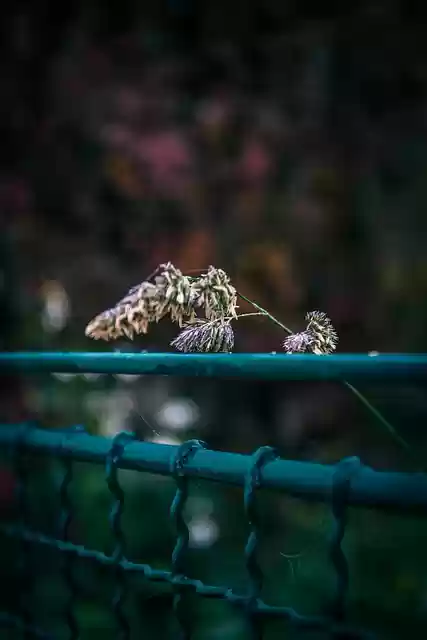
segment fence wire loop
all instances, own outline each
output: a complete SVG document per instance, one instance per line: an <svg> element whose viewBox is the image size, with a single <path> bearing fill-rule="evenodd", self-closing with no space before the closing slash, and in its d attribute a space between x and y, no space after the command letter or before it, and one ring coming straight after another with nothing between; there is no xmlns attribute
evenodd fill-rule
<svg viewBox="0 0 427 640"><path fill-rule="evenodd" d="M115 540L115 546L111 557L114 567L116 585L112 600L112 607L116 622L118 640L128 640L130 636L130 626L123 608L127 593L127 586L125 573L121 562L125 559L125 538L121 522L124 506L124 492L118 481L118 465L126 447L129 443L135 440L135 433L123 431L115 435L112 441L111 447L107 455L105 468L107 485L113 497L113 501L109 516L110 527Z"/></svg>
<svg viewBox="0 0 427 640"><path fill-rule="evenodd" d="M177 540L171 557L172 573L172 581L174 593L173 604L173 611L180 627L181 638L186 639L191 638L191 633L188 616L183 605L182 598L183 594L186 590L184 564L189 545L189 530L184 518L184 510L188 496L188 478L183 474L185 466L199 450L206 447L205 443L199 440L194 439L182 443L171 457L170 464L170 473L174 477L177 487L176 493L170 509L170 516L175 526L177 534Z"/></svg>
<svg viewBox="0 0 427 640"><path fill-rule="evenodd" d="M126 446L131 442L135 441L136 438L133 432L122 431L118 433L113 437L111 446L108 454L107 452L105 469L106 473L106 480L109 488L112 493L122 497L123 494L122 489L118 483L117 476L119 462L124 452Z"/></svg>
<svg viewBox="0 0 427 640"><path fill-rule="evenodd" d="M206 443L197 439L193 439L184 442L178 446L177 451L171 456L170 471L171 475L179 482L183 476L183 471L187 462L189 462L198 450L206 448Z"/></svg>
<svg viewBox="0 0 427 640"><path fill-rule="evenodd" d="M280 457L278 452L274 447L265 446L258 449L252 456L250 462L250 466L245 477L244 494L244 506L247 518L249 523L250 531L245 548L245 561L249 579L249 591L246 606L246 610L252 629L252 636L255 638L262 638L262 628L259 621L255 616L257 600L261 594L263 579L263 573L257 557L258 548L260 543L259 531L260 521L257 511L256 498L256 490L262 486L262 471L265 465Z"/></svg>
<svg viewBox="0 0 427 640"><path fill-rule="evenodd" d="M344 618L345 610L345 602L347 594L349 581L349 572L347 559L342 548L342 544L345 532L348 497L350 491L352 478L359 472L362 466L358 457L351 457L341 460L337 465L333 476L332 495L332 511L334 518L334 527L331 539L330 548L330 556L337 575L337 582L336 593L331 606L332 614L336 620L340 621Z"/></svg>

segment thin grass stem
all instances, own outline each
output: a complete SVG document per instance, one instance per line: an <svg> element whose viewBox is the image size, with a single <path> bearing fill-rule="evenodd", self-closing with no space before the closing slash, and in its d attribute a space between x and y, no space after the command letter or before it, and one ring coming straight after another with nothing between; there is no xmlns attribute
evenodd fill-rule
<svg viewBox="0 0 427 640"><path fill-rule="evenodd" d="M292 335L294 332L287 327L283 323L273 316L266 310L256 303L245 296L239 292L236 292L238 296L249 303L255 308L259 310L262 314L266 315L270 320L279 326L289 334Z"/></svg>

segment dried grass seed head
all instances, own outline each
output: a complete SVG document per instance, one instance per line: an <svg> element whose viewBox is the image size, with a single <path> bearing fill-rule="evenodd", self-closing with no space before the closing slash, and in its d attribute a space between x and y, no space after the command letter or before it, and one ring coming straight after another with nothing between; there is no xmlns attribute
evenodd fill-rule
<svg viewBox="0 0 427 640"><path fill-rule="evenodd" d="M187 327L171 342L171 346L184 353L199 352L211 353L226 352L232 351L234 344L234 335L233 330L229 322L220 319L212 321L197 321L193 324Z"/></svg>
<svg viewBox="0 0 427 640"><path fill-rule="evenodd" d="M107 340L116 339L122 336L126 336L132 340L134 334L146 333L148 329L148 324L153 320L153 305L155 293L155 287L150 283L144 282L129 290L125 297L120 300L114 307L103 312L95 317L88 325L85 332L88 337Z"/></svg>
<svg viewBox="0 0 427 640"><path fill-rule="evenodd" d="M237 317L237 293L226 272L220 269L210 266L207 272L195 280L192 284L192 304L197 308L203 308L205 315L208 320L219 318L231 317L233 318Z"/></svg>
<svg viewBox="0 0 427 640"><path fill-rule="evenodd" d="M284 349L288 354L299 353L307 353L312 352L314 344L314 339L312 335L309 331L302 332L291 335L286 338L282 345Z"/></svg>
<svg viewBox="0 0 427 640"><path fill-rule="evenodd" d="M125 296L112 308L96 316L88 325L85 332L88 337L107 340L115 339L123 335L132 339L135 334L147 334L150 323L157 322L170 313L172 320L182 326L185 319L193 319L196 314L191 303L191 287L189 279L185 276L169 262L159 266L157 275L154 283L145 281L131 288Z"/></svg>
<svg viewBox="0 0 427 640"><path fill-rule="evenodd" d="M338 336L329 317L323 312L317 311L313 311L306 314L307 326L306 331L312 335L313 341L312 352L318 355L323 355L332 353L336 348L338 341Z"/></svg>

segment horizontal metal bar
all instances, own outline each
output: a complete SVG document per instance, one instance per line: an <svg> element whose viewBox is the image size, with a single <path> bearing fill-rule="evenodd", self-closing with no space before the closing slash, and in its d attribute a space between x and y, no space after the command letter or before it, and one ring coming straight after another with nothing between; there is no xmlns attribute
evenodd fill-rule
<svg viewBox="0 0 427 640"><path fill-rule="evenodd" d="M231 378L247 378L269 380L338 380L344 378L351 380L427 380L427 354L419 355L396 354L371 356L349 354L321 356L314 355L258 354L187 354L165 353L100 353L78 352L63 353L35 352L0 353L0 372L9 372L32 373L37 372L131 374L192 376Z"/></svg>
<svg viewBox="0 0 427 640"><path fill-rule="evenodd" d="M125 571L143 575L149 581L178 585L207 598L224 600L235 606L245 607L248 603L247 595L240 594L225 586L216 586L208 585L197 579L192 579L183 575L176 575L169 571L155 569L147 564L135 563L124 558L118 560L101 552L88 549L84 546L58 540L47 536L41 533L15 526L5 525L0 525L0 533L9 537L20 539L76 556L83 559L95 561L105 566L119 566ZM327 631L336 634L343 634L348 638L372 640L373 636L368 632L350 628L342 624L338 624L333 620L325 617L300 615L291 607L275 606L267 604L258 598L252 606L251 612L264 617L284 619L296 628L315 631Z"/></svg>
<svg viewBox="0 0 427 640"><path fill-rule="evenodd" d="M356 471L351 479L348 503L355 506L372 506L400 510L425 510L427 506L427 474L417 473L377 472L361 464L360 470ZM71 458L80 461L104 464L112 445L112 439L64 430L47 430L35 428L27 428L22 425L0 425L0 446L18 444L37 453ZM306 500L331 501L336 466L277 459L264 465L262 475L262 487L276 489ZM241 454L200 449L195 452L182 471L184 475L243 487L246 474L251 467L252 461L251 456ZM176 446L158 444L137 441L127 444L118 466L122 468L170 476L171 460L176 453Z"/></svg>

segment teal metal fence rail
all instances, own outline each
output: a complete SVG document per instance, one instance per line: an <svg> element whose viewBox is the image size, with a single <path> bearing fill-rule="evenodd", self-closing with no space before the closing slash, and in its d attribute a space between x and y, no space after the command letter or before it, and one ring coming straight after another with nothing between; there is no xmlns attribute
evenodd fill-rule
<svg viewBox="0 0 427 640"><path fill-rule="evenodd" d="M22 545L20 560L21 597L18 615L0 611L0 628L17 628L25 638L53 638L49 632L39 629L27 604L27 592L31 583L31 556L33 547L42 546L55 549L63 553L63 576L70 592L65 613L70 639L77 640L80 635L74 606L79 588L73 572L73 562L78 557L110 567L116 577L116 589L112 603L117 625L117 638L130 639L130 627L123 608L127 593L127 575L138 574L145 580L170 584L175 592L173 607L183 638L192 638L191 612L187 611L182 596L189 591L202 597L221 599L242 610L248 621L248 637L262 638L267 620L278 617L301 631L320 631L334 638L374 638L373 633L348 626L345 615L349 578L348 564L342 546L346 525L347 506L366 506L427 514L427 474L377 472L363 465L358 458L344 459L334 466L282 460L272 447L262 447L251 456L210 450L199 440L189 440L178 447L135 441L131 433L121 432L111 440L87 434L82 427L44 431L29 424L0 425L0 448L7 448L13 455L18 483L18 503L21 519L20 523L0 525L0 534L20 540ZM396 379L427 380L427 356L380 356L373 358L361 356L287 356L260 354L182 355L170 354L0 353L0 371L11 373L48 372L113 373L316 380ZM258 560L260 537L257 503L259 492L264 487L308 500L330 503L334 521L330 544L330 557L336 576L336 590L329 617L300 615L290 607L269 605L261 599L263 572ZM244 506L250 532L244 550L249 586L244 594L228 586L212 586L186 576L186 560L189 549L189 534L183 513L188 495L189 483L193 477L243 487ZM117 477L118 468L172 476L176 483L176 493L169 512L178 534L169 572L127 560L121 520L125 497ZM112 556L71 543L68 536L72 513L69 491L73 476L73 462L81 461L104 465L107 484L112 497L110 524L116 545ZM28 472L21 459L24 451L56 457L62 461L64 473L60 488L59 538L50 538L28 527Z"/></svg>

